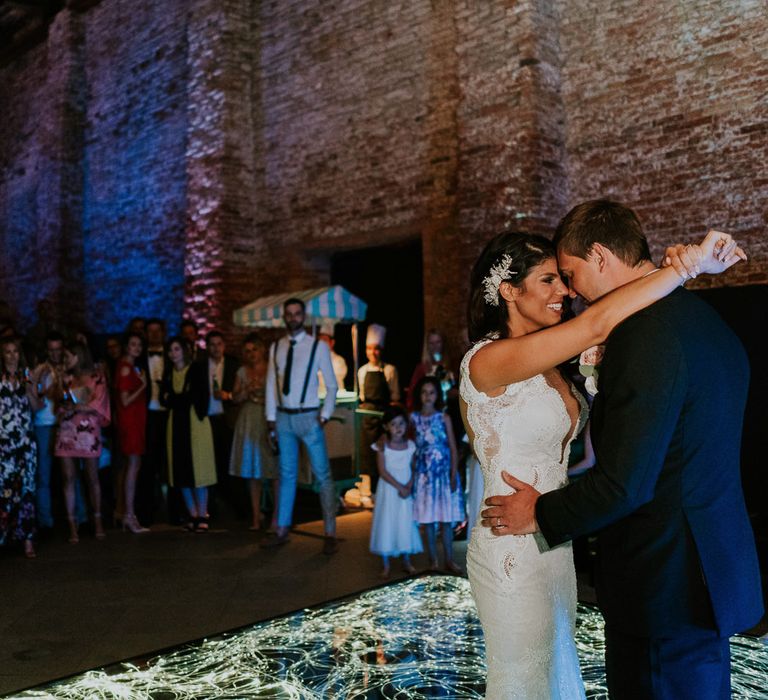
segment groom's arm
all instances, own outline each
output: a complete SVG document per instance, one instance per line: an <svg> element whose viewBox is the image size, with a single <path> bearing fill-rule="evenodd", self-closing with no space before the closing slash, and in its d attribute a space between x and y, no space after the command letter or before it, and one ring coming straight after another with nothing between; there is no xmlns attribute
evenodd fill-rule
<svg viewBox="0 0 768 700"><path fill-rule="evenodd" d="M614 331L599 375L596 419L601 416L599 436L595 441L596 466L578 480L561 489L541 495L537 500L535 510L538 526L550 546L599 529L629 514L651 500L684 402L687 383L687 370L677 338L667 324L654 315L641 313L629 319Z"/></svg>

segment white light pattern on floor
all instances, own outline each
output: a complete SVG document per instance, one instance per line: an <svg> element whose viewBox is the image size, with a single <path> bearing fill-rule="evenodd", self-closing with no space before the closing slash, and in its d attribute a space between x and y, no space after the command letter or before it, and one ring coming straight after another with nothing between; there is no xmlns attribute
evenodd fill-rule
<svg viewBox="0 0 768 700"><path fill-rule="evenodd" d="M107 700L181 700L211 698L347 699L351 700L453 698L483 698L484 686L484 652L481 631L466 579L428 575L376 589L347 600L309 609L179 648L137 664L121 663L16 694L13 698L51 698L73 700L100 698ZM602 618L595 609L580 604L577 626L577 643L588 698L607 698L604 679ZM762 698L768 683L768 649L760 640L744 637L732 638L733 698Z"/></svg>

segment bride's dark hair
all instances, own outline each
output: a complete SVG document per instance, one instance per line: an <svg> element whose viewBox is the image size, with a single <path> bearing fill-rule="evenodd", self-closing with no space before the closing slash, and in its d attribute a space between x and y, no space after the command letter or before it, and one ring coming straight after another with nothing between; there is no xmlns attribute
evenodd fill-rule
<svg viewBox="0 0 768 700"><path fill-rule="evenodd" d="M470 279L470 293L467 318L469 340L474 343L494 333L498 333L501 338L508 336L508 314L505 302L497 293L498 305L489 304L485 298L486 292L484 280L490 273L492 267L499 265L505 255L511 257L511 262L506 268L511 273L505 281L519 288L524 287L524 281L531 269L548 259L557 257L555 248L551 241L540 235L509 231L499 234L489 241L473 266Z"/></svg>

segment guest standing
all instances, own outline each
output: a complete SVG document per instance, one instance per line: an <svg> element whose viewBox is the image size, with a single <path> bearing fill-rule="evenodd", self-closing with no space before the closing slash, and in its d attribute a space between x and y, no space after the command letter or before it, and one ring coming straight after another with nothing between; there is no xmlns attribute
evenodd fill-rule
<svg viewBox="0 0 768 700"><path fill-rule="evenodd" d="M32 379L32 383L39 401L39 406L34 415L34 428L37 447L36 498L36 509L38 525L41 530L50 530L54 524L52 507L51 482L54 456L53 452L57 421L55 399L60 376L63 371L63 360L64 338L58 333L54 331L49 333L45 341L46 349L43 361L34 368Z"/></svg>
<svg viewBox="0 0 768 700"><path fill-rule="evenodd" d="M261 510L263 480L271 481L273 509L271 529L277 528L277 498L279 487L279 474L278 461L272 450L269 439L265 411L265 389L268 364L266 346L258 337L248 336L243 344L243 364L237 372L234 385L233 400L241 406L235 426L229 469L229 475L248 479L252 513L252 530L261 529L263 517Z"/></svg>
<svg viewBox="0 0 768 700"><path fill-rule="evenodd" d="M77 477L76 460L82 459L85 471L93 514L95 534L98 540L105 538L101 510L101 491L98 473L98 464L102 449L101 428L109 424L111 418L109 392L104 375L95 369L90 352L84 343L76 341L65 346L64 357L65 374L59 389L60 402L58 406L59 428L54 453L57 457L61 458L65 501L70 531L69 542L73 544L79 542L78 525L75 510L75 484Z"/></svg>
<svg viewBox="0 0 768 700"><path fill-rule="evenodd" d="M455 389L456 383L450 360L446 353L446 343L444 335L437 328L431 328L425 334L421 361L416 367L412 375L408 390L408 406L412 411L415 394L415 388L420 379L426 376L434 376L440 381L443 401L447 401L449 390Z"/></svg>
<svg viewBox="0 0 768 700"><path fill-rule="evenodd" d="M459 406L459 399L458 386L451 356L449 352L445 335L436 328L431 328L425 334L422 355L422 361L415 367L407 392L407 403L409 410L413 410L416 397L416 386L420 379L426 376L436 377L440 383L442 399L446 412L451 420L457 444L463 447L464 428Z"/></svg>
<svg viewBox="0 0 768 700"><path fill-rule="evenodd" d="M376 445L377 460L380 478L377 489L370 540L370 551L382 557L383 565L381 576L386 579L390 573L390 557L402 556L404 570L410 574L416 573L409 555L423 551L418 527L413 518L414 501L413 496L415 444L406 435L408 424L407 414L402 407L395 405L387 408L384 413L383 422L385 433Z"/></svg>
<svg viewBox="0 0 768 700"><path fill-rule="evenodd" d="M25 556L32 559L36 556L33 539L35 535L35 493L36 447L32 421L32 408L40 406L31 385L27 380L21 354L21 344L17 338L3 338L0 344L0 546L12 541L23 542Z"/></svg>
<svg viewBox="0 0 768 700"><path fill-rule="evenodd" d="M236 504L229 477L230 452L232 447L234 420L232 416L237 407L233 406L232 397L238 365L237 359L226 353L225 341L221 332L215 330L208 333L205 338L207 359L207 367L209 383L209 399L208 414L213 437L217 479L217 493L219 498L228 502L231 507Z"/></svg>
<svg viewBox="0 0 768 700"><path fill-rule="evenodd" d="M464 506L457 466L457 451L450 419L442 410L442 401L440 385L436 378L428 376L421 379L416 386L415 411L411 416L417 450L416 455L415 499L414 512L415 520L425 528L431 568L438 569L438 559L436 542L437 528L441 529L446 569L453 573L462 573L460 567L452 560L453 524L464 520Z"/></svg>
<svg viewBox="0 0 768 700"><path fill-rule="evenodd" d="M187 342L190 348L191 357L191 361L197 361L201 360L205 357L206 353L200 346L200 336L198 326L195 322L189 319L181 320L179 328L181 338Z"/></svg>
<svg viewBox="0 0 768 700"><path fill-rule="evenodd" d="M167 409L160 403L160 389L165 372L167 361L165 354L165 322L158 318L151 318L146 321L148 381L148 407L145 440L145 452L138 475L135 502L135 510L138 520L146 525L154 523L155 510L162 490L166 488L167 478L166 445ZM168 514L170 522L178 522L182 509L181 500L176 491L176 502L168 492Z"/></svg>
<svg viewBox="0 0 768 700"><path fill-rule="evenodd" d="M207 413L209 404L208 380L205 365L193 362L189 344L179 336L170 339L168 352L171 364L166 370L161 393L161 401L169 410L166 439L168 468L168 481L171 486L180 488L190 518L184 528L191 531L207 532L209 528L208 499L208 487L216 484L216 472L212 433Z"/></svg>
<svg viewBox="0 0 768 700"><path fill-rule="evenodd" d="M334 335L335 331L333 322L327 322L322 325L317 334L320 341L324 342L329 346L332 364L339 391L345 390L345 382L348 371L348 367L345 358L334 351L335 343L335 339ZM319 381L319 395L322 399L326 396L327 390L321 375Z"/></svg>
<svg viewBox="0 0 768 700"><path fill-rule="evenodd" d="M323 428L333 413L337 388L328 346L307 334L304 329L305 307L303 300L292 298L283 303L283 317L288 334L272 345L267 376L266 409L268 424L271 433L275 433L280 452L280 491L278 509L278 525L275 535L261 546L280 546L288 541L288 534L292 519L297 483L299 455L299 442L303 443L308 452L313 474L319 485L324 524L324 538L323 553L329 555L337 552L336 525L337 502L335 485L332 477ZM323 407L319 407L318 388L318 372L322 373L327 389L327 394Z"/></svg>
<svg viewBox="0 0 768 700"><path fill-rule="evenodd" d="M123 508L122 519L123 528L137 534L148 532L138 521L134 508L137 478L145 448L145 433L147 417L147 372L138 364L143 352L143 337L134 331L128 334L125 345L125 353L117 363L115 374L115 387L117 395L116 431L119 450L125 461L122 479Z"/></svg>

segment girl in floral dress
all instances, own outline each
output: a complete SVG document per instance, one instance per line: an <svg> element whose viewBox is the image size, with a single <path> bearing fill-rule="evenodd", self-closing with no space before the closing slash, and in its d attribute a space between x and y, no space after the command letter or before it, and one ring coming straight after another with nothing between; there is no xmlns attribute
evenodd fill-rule
<svg viewBox="0 0 768 700"><path fill-rule="evenodd" d="M438 523L441 529L446 569L453 573L462 573L460 568L453 560L452 546L453 538L453 523L464 520L464 505L457 468L457 451L451 421L442 411L442 394L439 380L431 376L426 376L417 383L414 393L414 413L410 414L417 448L414 512L414 520L423 526L426 535L431 568L435 569L439 567L436 542Z"/></svg>
<svg viewBox="0 0 768 700"><path fill-rule="evenodd" d="M22 364L20 343L14 338L4 338L0 344L0 545L13 541L23 542L25 555L29 558L36 557L33 540L35 531L35 504L36 448L32 420L32 409L40 407Z"/></svg>

